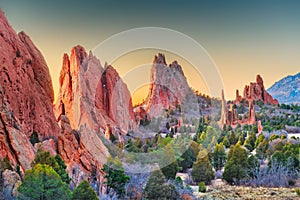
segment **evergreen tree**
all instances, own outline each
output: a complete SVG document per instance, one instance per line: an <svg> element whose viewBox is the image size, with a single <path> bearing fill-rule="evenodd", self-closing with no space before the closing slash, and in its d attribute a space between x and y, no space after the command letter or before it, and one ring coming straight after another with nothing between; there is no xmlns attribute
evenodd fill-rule
<svg viewBox="0 0 300 200"><path fill-rule="evenodd" d="M256 137L255 133L250 133L250 134L248 138L245 142L244 145L250 152L253 151L255 147Z"/></svg>
<svg viewBox="0 0 300 200"><path fill-rule="evenodd" d="M170 199L174 200L179 199L179 195L174 186L166 182L166 180L164 176L160 170L155 170L157 171L153 171L150 176L145 188L143 192L143 197L146 199Z"/></svg>
<svg viewBox="0 0 300 200"><path fill-rule="evenodd" d="M263 134L260 134L255 142L255 146L254 144L255 148L262 142L264 142L262 141L266 139L265 138Z"/></svg>
<svg viewBox="0 0 300 200"><path fill-rule="evenodd" d="M44 151L40 149L39 149L36 155L34 160L31 164L32 168L33 167L38 164L45 164L51 166L60 176L62 180L68 184L69 184L71 180L65 170L66 168L66 166L64 162L60 157L58 154L56 157L51 156L49 152L48 151Z"/></svg>
<svg viewBox="0 0 300 200"><path fill-rule="evenodd" d="M58 163L58 167L57 172L61 177L62 181L66 182L68 184L70 183L71 179L66 171L67 166L65 164L61 157L58 154L54 157L57 163Z"/></svg>
<svg viewBox="0 0 300 200"><path fill-rule="evenodd" d="M44 164L36 164L32 170L27 170L25 173L25 179L23 183L17 189L19 193L17 198L20 199L40 200L41 199L48 200L57 199L57 200L61 199L65 200L70 199L71 193L66 183L63 182L60 177L53 169L51 166Z"/></svg>
<svg viewBox="0 0 300 200"><path fill-rule="evenodd" d="M181 158L177 160L178 164L178 165L181 169L182 172L185 172L187 169L192 167L193 163L194 159L195 161L195 156L193 150L190 148L188 148L181 156Z"/></svg>
<svg viewBox="0 0 300 200"><path fill-rule="evenodd" d="M95 192L88 182L85 180L84 180L76 187L72 195L72 200L98 200L98 198Z"/></svg>
<svg viewBox="0 0 300 200"><path fill-rule="evenodd" d="M268 148L268 143L266 139L265 139L261 142L260 142L256 148L256 157L260 159L265 159L266 157L266 152Z"/></svg>
<svg viewBox="0 0 300 200"><path fill-rule="evenodd" d="M223 177L227 182L232 183L236 181L239 183L239 179L240 180L246 176L246 172L248 167L247 153L245 149L240 146L242 145L238 144L235 144L237 145L231 147L229 152L228 155L228 160L225 165L225 169L223 175Z"/></svg>
<svg viewBox="0 0 300 200"><path fill-rule="evenodd" d="M225 136L223 140L223 143L226 148L229 148L230 147L230 143L227 136Z"/></svg>
<svg viewBox="0 0 300 200"><path fill-rule="evenodd" d="M236 143L236 139L234 131L232 130L230 134L230 143L231 145L235 145Z"/></svg>
<svg viewBox="0 0 300 200"><path fill-rule="evenodd" d="M223 143L221 143L216 145L213 153L213 165L216 171L217 170L221 170L224 166L226 159L226 155Z"/></svg>
<svg viewBox="0 0 300 200"><path fill-rule="evenodd" d="M256 176L259 172L260 168L260 164L258 160L255 156L251 155L248 159L248 169L247 171L249 176L253 178L257 178Z"/></svg>
<svg viewBox="0 0 300 200"><path fill-rule="evenodd" d="M166 178L167 179L175 179L176 175L176 174L178 171L178 165L177 160L176 160L174 151L171 146L172 145L166 145L165 148L164 154L164 158L163 162L160 163L160 167L162 172Z"/></svg>
<svg viewBox="0 0 300 200"><path fill-rule="evenodd" d="M209 161L208 154L206 150L201 150L203 151L200 151L197 157L197 159L193 166L191 173L193 181L196 182L201 182L210 183L210 182L214 177L214 173L212 169L212 167Z"/></svg>
<svg viewBox="0 0 300 200"><path fill-rule="evenodd" d="M102 169L105 174L104 178L106 179L105 185L106 184L108 188L107 192L109 192L109 189L112 189L117 193L119 197L123 197L123 196L125 193L125 184L129 181L130 177L125 175L124 170L122 164L118 158L112 159L113 158L108 158L107 162Z"/></svg>

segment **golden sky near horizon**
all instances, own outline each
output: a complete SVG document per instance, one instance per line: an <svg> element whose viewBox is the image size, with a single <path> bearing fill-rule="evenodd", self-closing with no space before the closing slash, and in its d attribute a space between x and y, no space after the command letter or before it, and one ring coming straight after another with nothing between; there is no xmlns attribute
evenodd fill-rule
<svg viewBox="0 0 300 200"><path fill-rule="evenodd" d="M245 85L254 80L259 73L263 78L266 89L277 81L288 75L298 74L300 70L300 28L299 24L300 14L300 1L283 1L279 0L267 1L254 0L250 2L235 1L231 0L225 1L193 1L183 2L174 0L160 1L120 1L91 1L87 3L83 1L61 1L57 0L47 1L30 0L26 1L18 0L1 0L0 6L14 29L18 32L23 30L28 34L44 56L48 64L56 96L58 94L59 84L59 76L62 63L62 57L64 53L70 53L71 48L79 44L85 47L87 51L94 49L97 45L114 34L137 27L163 27L178 31L187 35L203 46L215 63L223 81L226 99L235 99L235 89L242 91ZM143 67L145 76L134 75L131 69L137 66L152 63L154 55L160 51L154 51L143 54L131 54L127 57L121 57L112 63L128 85L135 98L142 99L146 90L134 86L130 77L149 79L149 65ZM193 71L193 67L179 56L166 53L167 63L177 59L182 66L190 86L204 93L207 86L203 82L203 78ZM100 58L103 65L106 59Z"/></svg>

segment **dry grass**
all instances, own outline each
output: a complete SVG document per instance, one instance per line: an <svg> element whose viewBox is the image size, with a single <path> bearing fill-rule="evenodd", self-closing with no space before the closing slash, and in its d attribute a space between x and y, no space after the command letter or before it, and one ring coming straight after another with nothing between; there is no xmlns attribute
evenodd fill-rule
<svg viewBox="0 0 300 200"><path fill-rule="evenodd" d="M296 193L295 188L265 188L261 187L255 188L249 187L235 186L231 186L225 185L227 186L222 186L218 188L212 188L208 187L208 191L205 193L194 193L197 197L197 199L209 200L210 199L221 199L228 200L232 199L251 200L282 200L280 199L289 200L295 200L299 199L300 200L300 196L299 198Z"/></svg>

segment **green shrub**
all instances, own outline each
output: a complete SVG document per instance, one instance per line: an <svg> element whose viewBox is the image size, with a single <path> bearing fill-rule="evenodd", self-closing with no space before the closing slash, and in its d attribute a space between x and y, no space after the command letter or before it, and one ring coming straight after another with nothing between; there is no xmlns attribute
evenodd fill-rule
<svg viewBox="0 0 300 200"><path fill-rule="evenodd" d="M67 184L61 180L60 176L56 172L51 166L44 164L36 164L32 169L25 172L25 178L23 182L17 189L19 193L17 198L20 199L60 199L69 200L71 196L71 192L69 189Z"/></svg>
<svg viewBox="0 0 300 200"><path fill-rule="evenodd" d="M299 196L300 198L300 188L296 188L296 191L295 189L297 196Z"/></svg>
<svg viewBox="0 0 300 200"><path fill-rule="evenodd" d="M72 200L87 200L85 199L92 200L98 200L98 199L97 195L93 189L86 180L84 180L77 186L72 195Z"/></svg>
<svg viewBox="0 0 300 200"><path fill-rule="evenodd" d="M12 170L12 167L7 157L6 157L2 160L0 160L0 172L4 172L6 169L11 170Z"/></svg>
<svg viewBox="0 0 300 200"><path fill-rule="evenodd" d="M204 193L206 192L206 186L204 182L200 182L198 186L198 191Z"/></svg>

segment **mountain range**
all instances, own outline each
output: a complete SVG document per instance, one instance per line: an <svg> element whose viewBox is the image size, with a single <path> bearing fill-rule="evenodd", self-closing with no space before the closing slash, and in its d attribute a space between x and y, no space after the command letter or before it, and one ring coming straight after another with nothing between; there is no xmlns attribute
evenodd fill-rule
<svg viewBox="0 0 300 200"><path fill-rule="evenodd" d="M269 93L281 103L289 104L292 103L300 103L300 73L299 73L295 75L290 75L283 78L275 83L268 89L267 90Z"/></svg>

